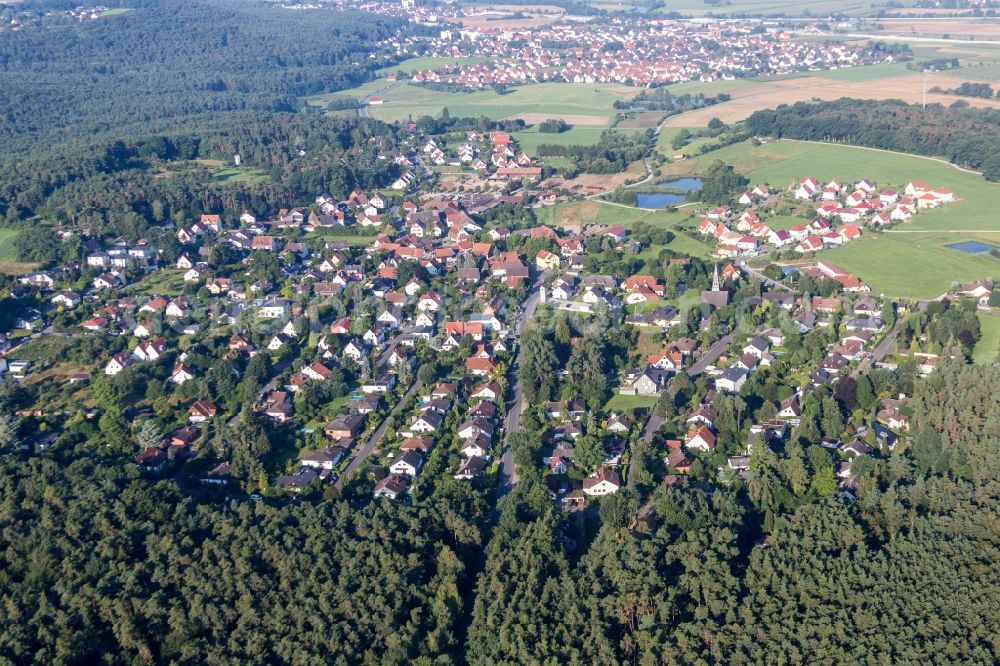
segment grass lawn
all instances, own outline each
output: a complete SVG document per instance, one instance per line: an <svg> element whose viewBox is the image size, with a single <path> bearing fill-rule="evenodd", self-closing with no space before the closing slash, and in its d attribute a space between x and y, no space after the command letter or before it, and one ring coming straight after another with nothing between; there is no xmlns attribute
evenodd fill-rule
<svg viewBox="0 0 1000 666"><path fill-rule="evenodd" d="M26 360L35 363L55 363L63 359L67 350L77 344L78 339L54 336L41 336L26 343L14 352L13 360Z"/></svg>
<svg viewBox="0 0 1000 666"><path fill-rule="evenodd" d="M879 185L900 188L912 179L920 179L935 186L952 189L960 200L935 210L922 212L909 221L883 233L865 233L861 240L819 254L859 275L875 292L896 296L932 298L946 291L953 282L1000 276L1000 262L987 255L965 254L944 246L965 240L982 240L1000 244L1000 221L994 212L1000 207L1000 184L987 182L981 176L961 171L945 164L916 156L874 151L856 147L783 140L754 147L749 142L737 144L663 168L675 175L695 175L718 158L748 176L752 184L767 183L774 190L783 190L802 177L812 175L824 182L834 178L850 182L867 176ZM799 219L778 217L766 220L776 225L801 223Z"/></svg>
<svg viewBox="0 0 1000 666"><path fill-rule="evenodd" d="M579 229L588 224L620 225L630 227L642 222L655 226L674 230L674 237L669 244L649 246L639 254L639 258L648 263L655 262L660 251L664 248L668 248L678 253L707 258L714 248L679 231L678 224L692 222L685 212L668 212L664 210L650 211L627 207L613 205L594 200L573 200L550 207L536 209L535 214L539 224L556 227L566 227Z"/></svg>
<svg viewBox="0 0 1000 666"><path fill-rule="evenodd" d="M560 133L545 133L537 132L537 126L524 131L512 133L513 137L518 141L519 147L530 155L536 155L538 145L545 144L565 146L574 145L592 145L597 144L602 134L607 128L603 126L575 126L568 130ZM634 132L643 130L631 129L617 129L616 132ZM547 157L545 162L551 161Z"/></svg>
<svg viewBox="0 0 1000 666"><path fill-rule="evenodd" d="M772 215L767 217L762 216L762 221L772 229L781 230L787 230L796 225L807 225L812 220L810 219L788 215Z"/></svg>
<svg viewBox="0 0 1000 666"><path fill-rule="evenodd" d="M222 183L251 182L266 180L268 176L266 173L258 169L250 167L232 167L220 170L214 174L216 181Z"/></svg>
<svg viewBox="0 0 1000 666"><path fill-rule="evenodd" d="M620 412L631 409L650 408L656 404L657 397L653 396L632 396L616 394L604 405L604 412Z"/></svg>
<svg viewBox="0 0 1000 666"><path fill-rule="evenodd" d="M1000 315L979 312L977 316L980 322L981 330L981 336L973 351L973 359L976 364L986 364L996 359L1000 350Z"/></svg>
<svg viewBox="0 0 1000 666"><path fill-rule="evenodd" d="M320 230L306 233L305 235L307 238L314 237L321 237L325 240L330 242L341 241L346 242L353 246L366 246L371 244L376 238L378 234L363 235L339 234Z"/></svg>
<svg viewBox="0 0 1000 666"><path fill-rule="evenodd" d="M183 275L185 270L170 268L162 268L151 273L145 278L127 288L127 292L138 295L159 296L164 297L177 296L183 293L184 287Z"/></svg>
<svg viewBox="0 0 1000 666"><path fill-rule="evenodd" d="M609 125L616 112L612 105L616 100L633 98L639 89L620 85L549 83L523 85L501 96L491 89L465 93L443 92L402 81L390 82L380 79L356 88L308 98L308 103L325 107L331 97L381 95L385 100L382 105L368 107L370 116L387 121L403 120L427 115L438 116L445 106L452 117L479 116L500 119L524 113L546 114L552 117L571 116L588 116L587 123L566 119L572 124Z"/></svg>
<svg viewBox="0 0 1000 666"><path fill-rule="evenodd" d="M25 263L17 261L17 252L15 246L15 241L20 233L18 229L6 228L0 228L0 274L16 276L24 275L38 268L38 264L34 263Z"/></svg>
<svg viewBox="0 0 1000 666"><path fill-rule="evenodd" d="M719 137L695 137L679 149L674 150L672 146L672 141L681 128L675 127L664 127L657 139L657 147L666 157L671 157L678 153L689 156L698 155L702 147L708 145L713 144L718 145Z"/></svg>
<svg viewBox="0 0 1000 666"><path fill-rule="evenodd" d="M17 254L15 246L15 242L20 232L18 229L8 228L0 228L0 261L7 262L15 262L17 258Z"/></svg>
<svg viewBox="0 0 1000 666"><path fill-rule="evenodd" d="M216 181L221 183L252 182L266 180L269 176L263 171L254 167L229 165L221 160L215 159L197 159L193 161L214 171L213 175Z"/></svg>

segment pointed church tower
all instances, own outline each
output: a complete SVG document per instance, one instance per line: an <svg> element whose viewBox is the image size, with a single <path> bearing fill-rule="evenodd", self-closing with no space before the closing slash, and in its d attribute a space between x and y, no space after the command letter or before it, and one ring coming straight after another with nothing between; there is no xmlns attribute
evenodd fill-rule
<svg viewBox="0 0 1000 666"><path fill-rule="evenodd" d="M720 292L720 283L718 269L717 264L715 264L714 267L712 289L713 292Z"/></svg>

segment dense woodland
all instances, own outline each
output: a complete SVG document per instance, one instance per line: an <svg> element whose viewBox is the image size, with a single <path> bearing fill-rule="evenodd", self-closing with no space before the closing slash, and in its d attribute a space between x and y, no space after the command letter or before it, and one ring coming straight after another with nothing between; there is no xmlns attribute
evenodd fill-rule
<svg viewBox="0 0 1000 666"><path fill-rule="evenodd" d="M806 140L832 141L932 156L943 156L953 163L982 171L987 180L1000 181L1000 154L994 148L1000 141L1000 110L971 108L964 101L947 108L934 104L925 108L896 100L873 101L844 98L828 102L801 102L791 106L782 105L775 110L757 111L746 120L747 127L757 136L772 136Z"/></svg>
<svg viewBox="0 0 1000 666"><path fill-rule="evenodd" d="M394 664L431 663L435 657L459 652L456 627L463 613L462 588L471 554L482 542L475 507L438 505L411 508L374 503L359 512L343 501L272 508L262 503L245 503L229 507L201 504L179 493L173 482L152 483L123 468L87 460L23 460L6 453L0 460L0 526L2 595L0 656L16 663L171 663L304 663L318 659L337 664Z"/></svg>
<svg viewBox="0 0 1000 666"><path fill-rule="evenodd" d="M863 469L855 502L838 494L808 493L797 510L783 514L762 533L761 499L785 482L757 461L745 486L653 487L642 467L656 460L642 445L636 487L601 500L600 512L555 516L539 471L532 463L538 445L529 435L512 439L522 472L515 490L500 503L498 522L489 534L482 501L444 488L416 505L336 499L271 506L265 503L210 504L185 495L169 480L154 482L118 465L56 451L31 459L8 450L0 456L0 656L16 662L177 661L269 663L326 660L332 663L789 663L994 664L1000 652L1000 537L995 526L1000 497L1000 398L992 388L1000 379L1000 368L964 366L951 361L915 387L914 445L909 452L873 460Z"/></svg>
<svg viewBox="0 0 1000 666"><path fill-rule="evenodd" d="M347 14L328 10L288 11L250 3L228 3L200 0L164 3L151 0L103 3L130 8L129 12L79 24L57 25L4 34L0 42L0 64L4 93L0 98L0 140L4 152L35 150L38 146L92 133L131 132L126 127L160 119L232 111L295 111L302 96L353 87L369 79L377 67L391 63L387 58L368 58L399 29L414 30L401 21L362 12ZM22 4L21 9L45 9L63 4L39 0Z"/></svg>

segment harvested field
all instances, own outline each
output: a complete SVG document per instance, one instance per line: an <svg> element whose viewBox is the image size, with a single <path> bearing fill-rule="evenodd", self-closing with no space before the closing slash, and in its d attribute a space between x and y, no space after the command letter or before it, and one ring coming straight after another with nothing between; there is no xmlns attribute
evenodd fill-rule
<svg viewBox="0 0 1000 666"><path fill-rule="evenodd" d="M660 111L651 111L637 114L634 118L627 119L618 123L615 127L625 129L636 129L655 128L663 117L664 113Z"/></svg>
<svg viewBox="0 0 1000 666"><path fill-rule="evenodd" d="M548 179L541 184L542 188L556 189L565 188L578 195L592 195L612 190L617 186L638 181L646 176L642 161L636 161L630 165L626 172L614 174L580 174L571 179L566 179L555 177Z"/></svg>
<svg viewBox="0 0 1000 666"><path fill-rule="evenodd" d="M831 100L847 97L862 99L899 99L912 103L919 103L922 98L922 76L915 73L911 75L864 81L836 80L820 77L805 77L762 83L755 87L733 92L731 101L676 116L667 121L666 127L703 127L715 116L728 123L743 120L757 110L774 108L779 105L814 99ZM957 97L952 95L928 93L927 102L948 106L960 99L967 101L971 106L1000 108L1000 100ZM927 87L954 88L956 78L937 74L927 76Z"/></svg>
<svg viewBox="0 0 1000 666"><path fill-rule="evenodd" d="M578 125L591 126L607 126L612 119L608 116L570 114L548 113L522 113L507 118L511 120L521 119L530 124L537 124L549 119L560 119L569 124L574 126Z"/></svg>

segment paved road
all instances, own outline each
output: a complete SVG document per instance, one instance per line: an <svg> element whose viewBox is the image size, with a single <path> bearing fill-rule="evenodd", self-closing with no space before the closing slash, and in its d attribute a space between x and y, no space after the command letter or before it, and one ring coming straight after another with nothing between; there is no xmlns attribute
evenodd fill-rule
<svg viewBox="0 0 1000 666"><path fill-rule="evenodd" d="M523 410L523 390L515 369L516 364L512 364L511 368L508 374L508 385L513 387L512 399L508 406L504 424L504 435L499 466L500 478L500 483L498 487L498 496L502 498L517 482L517 476L512 452L508 441L511 434L519 429L521 414ZM540 298L539 289L549 274L547 270L537 275L535 280L524 303L522 310L515 323L514 331L519 339L526 323L535 314Z"/></svg>
<svg viewBox="0 0 1000 666"><path fill-rule="evenodd" d="M692 378L702 373L706 367L715 361L730 345L738 330L734 330L713 344L703 356L687 370L687 374ZM662 425L663 421L662 417L657 414L654 406L643 430L642 437L647 443L651 443L656 433ZM628 481L629 486L634 485L634 477L630 466ZM672 389L668 387L668 392Z"/></svg>
<svg viewBox="0 0 1000 666"><path fill-rule="evenodd" d="M700 374L710 365L715 362L718 358L731 344L739 329L734 330L713 344L705 354L687 370L687 374L693 378Z"/></svg>
<svg viewBox="0 0 1000 666"><path fill-rule="evenodd" d="M899 319L893 328L875 348L872 352L872 359L866 358L856 367L851 376L856 377L872 368L873 362L881 361L891 350L899 333L906 324L905 320Z"/></svg>
<svg viewBox="0 0 1000 666"><path fill-rule="evenodd" d="M335 484L336 489L341 489L344 483L355 475L362 465L370 456L385 435L388 423L389 415L399 410L405 403L420 387L420 380L414 380L407 392L400 398L365 444L355 455Z"/></svg>

